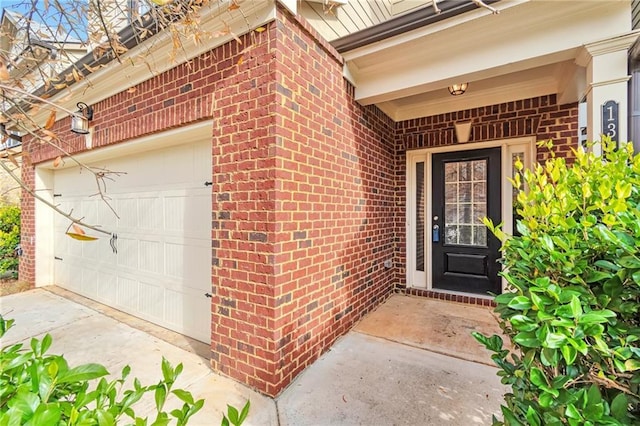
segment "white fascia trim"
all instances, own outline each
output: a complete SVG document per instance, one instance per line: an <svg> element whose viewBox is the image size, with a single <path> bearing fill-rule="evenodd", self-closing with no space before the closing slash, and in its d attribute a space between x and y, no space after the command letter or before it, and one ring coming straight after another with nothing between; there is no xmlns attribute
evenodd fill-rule
<svg viewBox="0 0 640 426"><path fill-rule="evenodd" d="M203 13L201 25L202 31L214 34L228 28L229 34L216 37L210 41L195 45L192 40L182 39L188 49L181 49L180 54L173 61L169 59L174 48L170 33L166 30L146 40L121 56L121 63L114 59L105 67L90 74L83 80L65 89L48 100L68 110L75 110L78 100L92 105L151 78L188 61L260 26L276 19L275 1L270 1L242 1L241 9L230 11L225 8L228 19L223 19L219 12L220 8L209 7L207 13ZM44 123L48 116L50 108L42 108L32 117L36 123ZM60 112L58 118L65 118L68 114ZM145 56L145 62L135 59L140 56ZM154 66L150 69L144 62L150 63Z"/></svg>
<svg viewBox="0 0 640 426"><path fill-rule="evenodd" d="M297 4L298 0L277 0L277 1L290 11L293 14L297 14Z"/></svg>
<svg viewBox="0 0 640 426"><path fill-rule="evenodd" d="M348 0L306 0L307 2L312 3L319 3L327 5L331 5L331 4L340 6L346 4L350 1Z"/></svg>
<svg viewBox="0 0 640 426"><path fill-rule="evenodd" d="M461 25L467 22L492 14L492 12L484 8L478 8L478 9L417 29L368 45L347 52L341 53L346 61L351 61L377 52L382 50L389 49L449 28ZM532 0L514 0L510 1L501 1L491 5L500 11L529 2Z"/></svg>
<svg viewBox="0 0 640 426"><path fill-rule="evenodd" d="M630 49L638 39L640 36L640 29L636 30L603 40L587 44L585 44L574 62L582 67L586 67L591 60L592 57L614 52Z"/></svg>

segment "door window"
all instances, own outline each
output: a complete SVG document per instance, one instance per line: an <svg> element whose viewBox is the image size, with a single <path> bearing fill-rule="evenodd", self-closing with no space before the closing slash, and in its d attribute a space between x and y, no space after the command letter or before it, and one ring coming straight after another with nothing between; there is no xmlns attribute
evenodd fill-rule
<svg viewBox="0 0 640 426"><path fill-rule="evenodd" d="M487 230L481 219L487 216L487 159L469 161L455 161L445 163L444 168L445 207L444 224L444 243L454 245L487 246Z"/></svg>
<svg viewBox="0 0 640 426"><path fill-rule="evenodd" d="M416 213L416 236L416 270L421 271L425 271L425 237L425 215L426 209L425 176L425 162L418 162L416 165Z"/></svg>

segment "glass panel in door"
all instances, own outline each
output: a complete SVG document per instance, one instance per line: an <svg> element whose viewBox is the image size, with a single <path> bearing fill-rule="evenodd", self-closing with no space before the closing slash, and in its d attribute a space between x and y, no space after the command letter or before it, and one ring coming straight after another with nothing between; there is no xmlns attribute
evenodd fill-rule
<svg viewBox="0 0 640 426"><path fill-rule="evenodd" d="M487 231L481 219L487 216L487 159L479 159L481 160L449 162L444 164L445 211L444 218L444 244L478 246L487 246Z"/></svg>

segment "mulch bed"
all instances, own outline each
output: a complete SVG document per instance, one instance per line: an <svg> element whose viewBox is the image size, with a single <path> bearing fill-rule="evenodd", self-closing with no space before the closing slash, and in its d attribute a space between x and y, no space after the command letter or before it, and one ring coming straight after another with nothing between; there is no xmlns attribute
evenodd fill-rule
<svg viewBox="0 0 640 426"><path fill-rule="evenodd" d="M15 279L0 279L0 296L3 296L29 290L31 287L28 283Z"/></svg>

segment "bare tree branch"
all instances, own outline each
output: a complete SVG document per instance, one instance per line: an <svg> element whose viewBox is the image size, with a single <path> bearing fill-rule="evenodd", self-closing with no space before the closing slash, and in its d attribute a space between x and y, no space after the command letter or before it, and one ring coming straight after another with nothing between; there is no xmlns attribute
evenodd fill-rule
<svg viewBox="0 0 640 426"><path fill-rule="evenodd" d="M82 219L74 217L69 213L62 210L56 205L43 198L27 185L17 176L10 169L5 163L4 161L0 161L0 167L6 172L19 184L21 188L34 198L46 205L57 213L68 219L73 223L94 231L111 236L113 233L100 228L96 225L88 224L82 221Z"/></svg>

